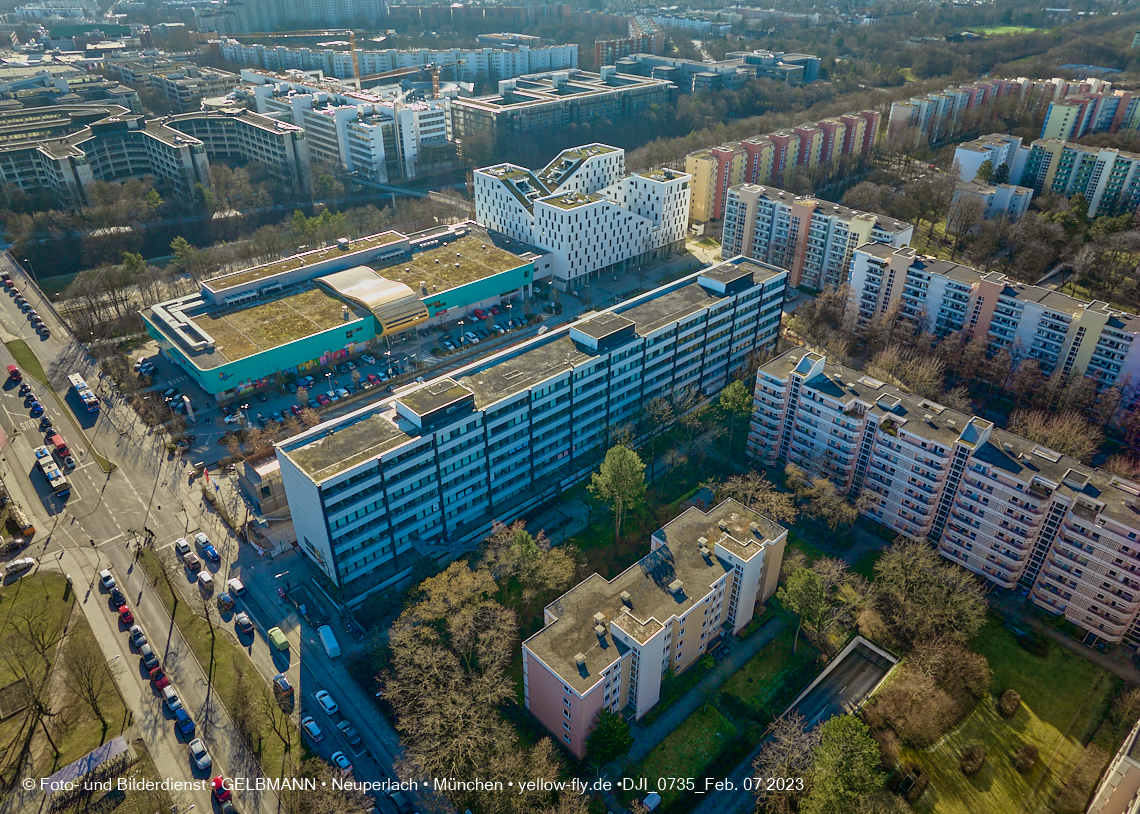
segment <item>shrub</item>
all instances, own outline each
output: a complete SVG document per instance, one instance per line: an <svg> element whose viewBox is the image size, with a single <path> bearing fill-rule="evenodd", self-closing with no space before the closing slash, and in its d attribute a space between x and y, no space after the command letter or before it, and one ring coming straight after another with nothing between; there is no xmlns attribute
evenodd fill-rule
<svg viewBox="0 0 1140 814"><path fill-rule="evenodd" d="M1024 774L1030 771L1036 763L1039 750L1035 745L1029 744L1024 744L1012 753L1011 758L1011 762L1016 770L1020 773Z"/></svg>
<svg viewBox="0 0 1140 814"><path fill-rule="evenodd" d="M905 798L908 803L915 803L920 799L928 784L929 780L928 775L924 772L919 774L914 784L906 794Z"/></svg>
<svg viewBox="0 0 1140 814"><path fill-rule="evenodd" d="M960 767L963 774L970 775L976 774L981 769L984 764L986 756L986 751L984 746L980 744L972 744L965 749L960 759Z"/></svg>
<svg viewBox="0 0 1140 814"><path fill-rule="evenodd" d="M900 745L898 736L891 729L873 729L872 736L879 746L882 757L882 766L889 771L896 767L899 755Z"/></svg>
<svg viewBox="0 0 1140 814"><path fill-rule="evenodd" d="M1013 689L1009 689L1001 694L997 707L1000 715L1005 718L1009 718L1017 712L1020 707L1021 699L1019 693Z"/></svg>

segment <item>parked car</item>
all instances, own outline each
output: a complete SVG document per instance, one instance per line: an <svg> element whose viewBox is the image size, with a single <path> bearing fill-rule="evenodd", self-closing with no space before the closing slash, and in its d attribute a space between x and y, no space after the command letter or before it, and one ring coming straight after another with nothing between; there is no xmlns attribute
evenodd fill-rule
<svg viewBox="0 0 1140 814"><path fill-rule="evenodd" d="M217 597L217 604L219 608L224 611L228 611L233 609L235 605L233 597L227 592L224 592Z"/></svg>
<svg viewBox="0 0 1140 814"><path fill-rule="evenodd" d="M242 419L241 414L235 414L224 416L223 420L225 424L231 424L240 423Z"/></svg>
<svg viewBox="0 0 1140 814"><path fill-rule="evenodd" d="M376 358L370 354L363 354L361 357L361 361L367 364L372 365L376 364Z"/></svg>
<svg viewBox="0 0 1140 814"><path fill-rule="evenodd" d="M113 607L117 608L126 603L125 597L117 587L111 590L110 595L110 600Z"/></svg>
<svg viewBox="0 0 1140 814"><path fill-rule="evenodd" d="M482 309L475 309L472 313L475 319L480 320L485 319L488 313Z"/></svg>
<svg viewBox="0 0 1140 814"><path fill-rule="evenodd" d="M347 721L340 721L337 725L338 730L342 733L349 745L354 748L362 743L362 738L354 727Z"/></svg>
<svg viewBox="0 0 1140 814"><path fill-rule="evenodd" d="M144 644L139 649L139 653L145 667L149 671L157 668L160 666L158 658L149 644Z"/></svg>
<svg viewBox="0 0 1140 814"><path fill-rule="evenodd" d="M212 592L213 588L213 578L210 572L206 570L200 570L197 579L200 591L204 594L208 594Z"/></svg>
<svg viewBox="0 0 1140 814"><path fill-rule="evenodd" d="M210 768L211 764L211 759L205 745L202 740L195 738L188 746L193 761L197 768L204 771Z"/></svg>
<svg viewBox="0 0 1140 814"><path fill-rule="evenodd" d="M35 566L36 562L35 558L29 557L13 560L6 565L4 570L5 576L21 573L23 571L28 570Z"/></svg>
<svg viewBox="0 0 1140 814"><path fill-rule="evenodd" d="M445 349L449 351L456 351L456 346L449 340L444 340L442 344Z"/></svg>
<svg viewBox="0 0 1140 814"><path fill-rule="evenodd" d="M174 400L178 396L180 395L180 391L176 388L172 387L163 392L163 397L164 401L168 403Z"/></svg>
<svg viewBox="0 0 1140 814"><path fill-rule="evenodd" d="M315 744L323 740L323 734L318 726L312 716L306 716L301 720L302 729Z"/></svg>
<svg viewBox="0 0 1140 814"><path fill-rule="evenodd" d="M280 411L275 411L271 413L271 418L275 423L280 424L284 424L284 417Z"/></svg>
<svg viewBox="0 0 1140 814"><path fill-rule="evenodd" d="M334 391L338 397L342 399L346 398L350 395L349 391L345 388L339 388Z"/></svg>
<svg viewBox="0 0 1140 814"><path fill-rule="evenodd" d="M150 677L157 689L162 689L170 685L170 680L160 666L150 670Z"/></svg>
<svg viewBox="0 0 1140 814"><path fill-rule="evenodd" d="M140 625L134 624L129 629L129 633L131 644L136 648L140 648L147 643L147 638L143 630Z"/></svg>
<svg viewBox="0 0 1140 814"><path fill-rule="evenodd" d="M315 398L309 398L306 404L307 407L314 410L321 406L319 400Z"/></svg>
<svg viewBox="0 0 1140 814"><path fill-rule="evenodd" d="M109 569L105 569L99 572L98 576L101 584L104 589L109 591L117 586L114 577Z"/></svg>
<svg viewBox="0 0 1140 814"><path fill-rule="evenodd" d="M300 416L304 409L298 404L294 404L290 406L290 412L295 416Z"/></svg>
<svg viewBox="0 0 1140 814"><path fill-rule="evenodd" d="M210 541L207 535L203 532L199 532L195 534L195 542L199 549L202 551L206 558L215 563L220 562L220 555Z"/></svg>
<svg viewBox="0 0 1140 814"><path fill-rule="evenodd" d="M259 412L256 418L258 424L263 428L267 427L269 420L266 416Z"/></svg>
<svg viewBox="0 0 1140 814"><path fill-rule="evenodd" d="M315 398L319 406L326 406L332 402L327 395L323 394L318 394Z"/></svg>
<svg viewBox="0 0 1140 814"><path fill-rule="evenodd" d="M294 694L294 689L290 683L288 678L284 673L280 673L274 676L273 681L274 692L285 697L292 697Z"/></svg>
<svg viewBox="0 0 1140 814"><path fill-rule="evenodd" d="M286 651L289 647L289 643L287 637L280 628L275 626L271 628L267 631L267 635L271 642L278 651Z"/></svg>
<svg viewBox="0 0 1140 814"><path fill-rule="evenodd" d="M314 695L314 699L317 701L327 714L332 715L336 713L339 708L337 704L326 690L319 690Z"/></svg>
<svg viewBox="0 0 1140 814"><path fill-rule="evenodd" d="M467 340L473 344L478 344L480 340L475 333L469 331L464 334L464 336Z"/></svg>
<svg viewBox="0 0 1140 814"><path fill-rule="evenodd" d="M195 724L185 709L180 706L174 711L176 726L183 735L188 736L194 733L195 729Z"/></svg>
<svg viewBox="0 0 1140 814"><path fill-rule="evenodd" d="M128 605L124 605L119 606L118 613L120 621L121 623L129 625L134 622L134 616Z"/></svg>
<svg viewBox="0 0 1140 814"><path fill-rule="evenodd" d="M212 780L212 792L215 798L221 803L230 799L232 795L232 790L226 787L225 776L219 775Z"/></svg>
<svg viewBox="0 0 1140 814"><path fill-rule="evenodd" d="M344 775L353 773L353 766L343 751L337 751L332 754L330 759L333 765L337 767Z"/></svg>
<svg viewBox="0 0 1140 814"><path fill-rule="evenodd" d="M185 555L183 559L185 566L193 572L198 571L202 566L201 560L197 554L191 552Z"/></svg>
<svg viewBox="0 0 1140 814"><path fill-rule="evenodd" d="M253 633L255 628L253 623L248 614L243 611L236 614L234 621L237 628L241 630L242 633L249 635Z"/></svg>
<svg viewBox="0 0 1140 814"><path fill-rule="evenodd" d="M367 381L372 384L379 384L381 380L377 374L370 373L367 377Z"/></svg>
<svg viewBox="0 0 1140 814"><path fill-rule="evenodd" d="M335 390L331 390L324 393L329 402L335 403L339 401L340 397Z"/></svg>
<svg viewBox="0 0 1140 814"><path fill-rule="evenodd" d="M173 714L182 708L182 703L178 696L176 691L173 686L168 685L162 688L163 698L164 702L172 714Z"/></svg>
<svg viewBox="0 0 1140 814"><path fill-rule="evenodd" d="M176 553L179 557L185 558L185 556L191 552L191 547L188 541L184 538L179 538L174 542L174 546Z"/></svg>

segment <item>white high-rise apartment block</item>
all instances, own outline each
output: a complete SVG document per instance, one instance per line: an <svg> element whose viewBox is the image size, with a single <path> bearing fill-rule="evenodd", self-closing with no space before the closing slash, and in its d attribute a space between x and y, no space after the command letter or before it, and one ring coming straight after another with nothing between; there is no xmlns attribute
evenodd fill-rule
<svg viewBox="0 0 1140 814"><path fill-rule="evenodd" d="M1140 641L1140 486L994 427L991 422L946 407L827 360L819 354L797 348L758 368L748 454L768 466L790 461L813 474L830 478L844 495L863 496L864 515L905 536L932 540L941 554L1000 587L1025 587L1034 603L1109 642L1127 641L1133 649Z"/></svg>
<svg viewBox="0 0 1140 814"><path fill-rule="evenodd" d="M698 272L527 341L476 360L444 376L396 392L282 442L276 449L300 547L337 584L356 596L403 578L421 553L483 538L494 520L509 522L588 476L615 428L632 422L646 402L683 393L715 394L728 384L754 351L775 348L787 272L739 257Z"/></svg>
<svg viewBox="0 0 1140 814"><path fill-rule="evenodd" d="M1046 374L1087 375L1104 385L1140 383L1140 316L1116 311L1099 301L1083 301L1049 289L1014 281L997 272L984 273L956 263L920 256L911 248L896 249L885 245L859 246L852 258L849 288L849 304L856 309L856 324L863 328L897 304L900 316L917 323L925 330L939 334L963 331L973 336L984 335L992 345L1007 349L1017 364L1028 358L1036 360Z"/></svg>
<svg viewBox="0 0 1140 814"><path fill-rule="evenodd" d="M964 182L973 181L977 176L979 170L985 161L990 161L992 169L996 170L1004 164L1009 171L1007 179L1010 183L1019 184L1029 150L1022 146L1022 138L997 132L968 142L963 142L956 148L954 161L958 163L960 170L960 180Z"/></svg>
<svg viewBox="0 0 1140 814"><path fill-rule="evenodd" d="M588 284L592 276L618 271L683 248L691 195L689 174L666 169L624 174L624 151L604 144L593 144L563 151L539 173L509 162L479 169L474 172L476 220L486 227L551 252L553 283L562 290L573 290Z"/></svg>
<svg viewBox="0 0 1140 814"><path fill-rule="evenodd" d="M450 98L430 99L414 102L402 102L366 91L358 91L312 82L296 81L254 70L243 70L242 79L250 84L240 91L252 96L257 110L264 115L289 118L295 125L304 128L313 148L310 152L317 160L357 172L364 178L380 182L415 177L421 153L425 147L447 144L451 138Z"/></svg>

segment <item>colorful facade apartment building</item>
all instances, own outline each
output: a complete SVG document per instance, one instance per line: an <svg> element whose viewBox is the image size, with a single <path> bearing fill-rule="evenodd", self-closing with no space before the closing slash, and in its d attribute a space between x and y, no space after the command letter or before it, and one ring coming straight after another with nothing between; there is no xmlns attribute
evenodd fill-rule
<svg viewBox="0 0 1140 814"><path fill-rule="evenodd" d="M797 348L759 367L747 453L766 466L789 462L832 480L845 495L864 497L863 515L906 537L931 540L942 555L1001 588L1025 588L1034 604L1109 642L1140 643L1140 524L1137 511L1140 486L997 428L990 421L962 413L826 360L822 355Z"/></svg>
<svg viewBox="0 0 1140 814"><path fill-rule="evenodd" d="M845 157L870 155L878 137L881 114L877 111L864 110L810 124L799 125L790 131L783 130L692 152L686 158L686 172L692 176L693 200L690 215L693 221L704 222L722 219L730 187L741 183L775 185L782 183L785 173L793 166L811 168Z"/></svg>
<svg viewBox="0 0 1140 814"><path fill-rule="evenodd" d="M640 720L658 701L664 676L681 673L718 644L723 636L738 633L752 618L756 609L775 592L788 531L730 498L707 512L692 506L652 535L649 554L610 581L595 573L545 608L543 628L522 644L525 707L580 761L586 755L586 739L602 711L627 712Z"/></svg>
<svg viewBox="0 0 1140 814"><path fill-rule="evenodd" d="M788 270L790 287L804 286L814 289L836 288L846 282L851 259L856 248L868 243L877 242L893 247L907 246L914 232L912 224L885 216L856 210L807 196L798 197L784 190L753 184L743 184L729 189L722 233L722 257L742 255Z"/></svg>
<svg viewBox="0 0 1140 814"><path fill-rule="evenodd" d="M856 310L856 324L863 328L898 303L900 316L920 324L924 329L941 335L960 331L973 336L985 335L994 346L1006 348L1016 361L1035 359L1046 374L1087 375L1104 385L1140 381L1140 317L1110 309L1105 302L1080 300L1049 289L1014 281L997 272L984 273L960 264L918 255L913 248L896 249L885 245L859 246L852 258L849 285L849 305Z"/></svg>
<svg viewBox="0 0 1140 814"><path fill-rule="evenodd" d="M1028 150L1020 183L1036 192L1047 190L1070 197L1080 192L1088 202L1088 218L1136 211L1140 206L1140 154L1113 149L1085 146L1056 139L1038 139L1031 144Z"/></svg>

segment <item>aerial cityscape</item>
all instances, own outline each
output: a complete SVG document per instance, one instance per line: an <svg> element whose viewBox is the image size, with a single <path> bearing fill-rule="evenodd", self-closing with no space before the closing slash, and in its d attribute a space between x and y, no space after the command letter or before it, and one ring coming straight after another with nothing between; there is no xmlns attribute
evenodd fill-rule
<svg viewBox="0 0 1140 814"><path fill-rule="evenodd" d="M1018 1L640 5L616 0L531 4L370 0L12 0L0 12L0 814L1140 814L1140 4L1115 0L1050 9Z"/></svg>

